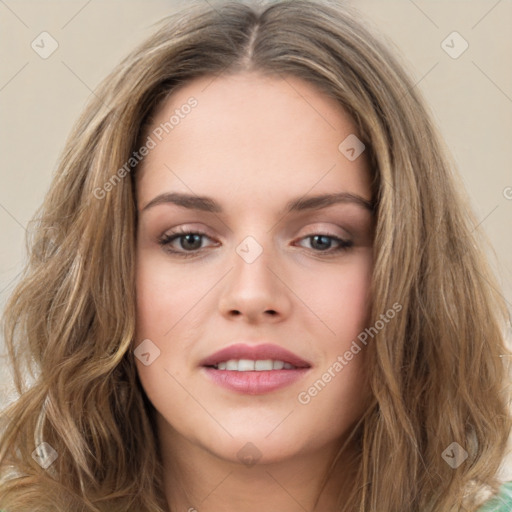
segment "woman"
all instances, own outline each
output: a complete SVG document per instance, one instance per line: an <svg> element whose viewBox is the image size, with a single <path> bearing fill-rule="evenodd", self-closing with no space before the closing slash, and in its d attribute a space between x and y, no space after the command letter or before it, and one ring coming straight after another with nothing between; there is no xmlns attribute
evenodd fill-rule
<svg viewBox="0 0 512 512"><path fill-rule="evenodd" d="M507 312L472 232L475 222L454 184L449 163L417 90L386 47L363 27L348 7L298 0L257 7L235 2L210 7L200 4L166 20L159 31L128 56L102 84L71 135L56 176L40 213L27 269L5 312L5 333L21 396L7 411L0 451L3 474L0 503L5 510L158 511L302 510L419 511L486 510L481 506L509 509L498 474L511 426L503 333ZM37 375L29 389L23 389L21 356Z"/></svg>

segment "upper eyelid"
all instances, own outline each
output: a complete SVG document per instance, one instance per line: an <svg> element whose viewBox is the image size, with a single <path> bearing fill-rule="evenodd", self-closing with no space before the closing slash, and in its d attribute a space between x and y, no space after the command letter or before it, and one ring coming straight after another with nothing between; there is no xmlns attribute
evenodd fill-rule
<svg viewBox="0 0 512 512"><path fill-rule="evenodd" d="M291 230L295 231L304 229L313 230L317 229L322 230L341 230L347 233L347 235L352 236L352 232L362 229L366 226L366 221L363 225L358 219L354 220L347 220L331 218L322 220L313 218L305 218L294 220L289 227L286 228L286 231ZM162 233L172 232L176 233L181 231L188 232L194 232L199 231L208 234L208 236L217 236L212 233L219 230L215 228L205 227L202 221L196 222L192 221L188 222L185 221L175 226L162 231ZM227 230L232 234L233 230L229 227ZM322 227L326 225L333 226L329 228ZM271 231L275 231L274 226Z"/></svg>
<svg viewBox="0 0 512 512"><path fill-rule="evenodd" d="M201 228L197 228L186 225L184 226L179 226L165 231L158 237L159 239L165 236L171 236L191 234L200 234L203 236L207 236L210 238L216 238L216 236L210 233L210 229ZM326 234L333 237L337 237L342 239L355 237L351 230L337 226L337 229L343 230L347 235L334 233L332 227L331 229L317 226L308 228L308 232L300 237L299 238L314 234Z"/></svg>

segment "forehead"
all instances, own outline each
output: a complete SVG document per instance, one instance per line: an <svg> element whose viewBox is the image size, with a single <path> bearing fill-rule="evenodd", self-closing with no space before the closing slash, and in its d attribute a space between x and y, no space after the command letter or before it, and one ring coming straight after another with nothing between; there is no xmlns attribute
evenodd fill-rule
<svg viewBox="0 0 512 512"><path fill-rule="evenodd" d="M252 72L218 77L203 77L193 80L172 93L154 115L152 125L146 135L154 140L155 146L143 160L137 171L137 192L139 205L143 205L156 195L170 190L230 198L243 197L243 201L259 201L273 197L304 194L309 190L315 193L341 191L356 193L370 199L370 174L365 153L351 162L339 148L340 143L350 136L357 135L357 129L351 118L337 102L307 82L293 76L271 77Z"/></svg>

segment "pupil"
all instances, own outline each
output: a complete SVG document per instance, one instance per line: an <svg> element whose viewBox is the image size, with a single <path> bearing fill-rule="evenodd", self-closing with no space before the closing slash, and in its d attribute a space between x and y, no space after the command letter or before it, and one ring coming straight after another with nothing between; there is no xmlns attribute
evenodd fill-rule
<svg viewBox="0 0 512 512"><path fill-rule="evenodd" d="M330 238L326 236L322 235L314 235L313 237L314 241L313 243L314 245L317 240L322 240L323 238L323 241L324 247L319 247L321 248L325 248L325 245L329 246L330 244ZM322 245L322 241L320 243L320 245Z"/></svg>
<svg viewBox="0 0 512 512"><path fill-rule="evenodd" d="M196 236L197 238L196 242L199 239L200 235L194 234L189 234L184 236L185 242L185 246L188 246L189 242L193 245L194 241L193 243L193 240ZM193 249L198 248L198 247L187 247ZM184 247L184 248L188 248L186 247ZM200 247L200 242L199 245Z"/></svg>

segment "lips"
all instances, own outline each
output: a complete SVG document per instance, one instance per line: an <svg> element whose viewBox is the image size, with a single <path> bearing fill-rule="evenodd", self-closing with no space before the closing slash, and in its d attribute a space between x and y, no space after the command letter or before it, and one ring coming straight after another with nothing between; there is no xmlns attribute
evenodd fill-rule
<svg viewBox="0 0 512 512"><path fill-rule="evenodd" d="M214 353L200 362L201 370L208 380L226 389L240 394L257 395L272 392L292 384L306 375L311 369L312 365L297 355L277 345L267 344L253 346L242 344L235 344ZM254 370L250 364L254 361ZM274 363L270 369L270 362Z"/></svg>
<svg viewBox="0 0 512 512"><path fill-rule="evenodd" d="M251 346L244 344L235 344L218 351L201 361L200 366L211 367L230 360L277 360L290 364L296 368L310 368L311 364L293 353L277 345L269 344L264 344Z"/></svg>

